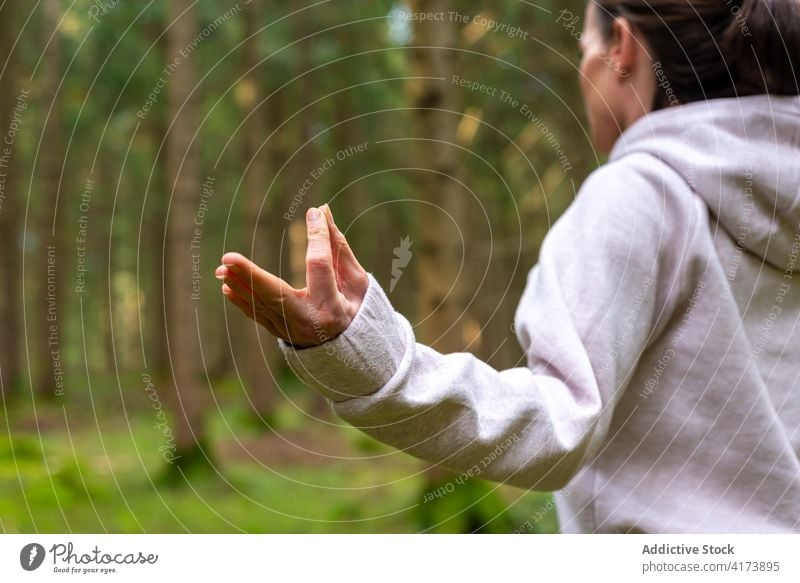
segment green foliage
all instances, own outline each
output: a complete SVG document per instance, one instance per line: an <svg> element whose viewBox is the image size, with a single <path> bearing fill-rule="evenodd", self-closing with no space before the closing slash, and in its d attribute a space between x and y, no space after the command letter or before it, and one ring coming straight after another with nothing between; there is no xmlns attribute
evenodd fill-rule
<svg viewBox="0 0 800 583"><path fill-rule="evenodd" d="M253 210L247 197L264 196L261 230L278 233L288 246L288 204L315 167L353 143L369 142L368 152L342 161L314 182L299 210L328 200L362 263L388 285L394 246L404 237L415 237L417 211L413 164L415 131L408 107L409 47L392 38L385 17L403 2L337 0L317 6L268 2L255 27L258 63L253 74L262 103L249 102L243 43L247 23L241 15L214 25L234 4L199 0L197 31L214 27L187 57L198 81L191 99L198 121L191 148L198 154L200 180L213 175L214 191L203 225L198 325L203 341L203 385L209 406L207 432L199 449L184 453L184 466L168 466L159 455L162 436L154 427L154 412L142 394L140 375L166 350L151 341L163 320L165 222L173 190L164 145L171 126L166 53L167 2L120 2L95 22L87 15L93 1L64 2L58 31L46 30L41 3L15 3L33 12L21 32L15 55L21 72L15 82L33 95L14 152L20 222L17 242L27 261L18 282L25 295L25 329L13 335L29 349L45 335L34 323L43 300L30 291L42 275L30 266L41 259L43 235L54 222L60 245L58 270L65 289L57 309L67 397L31 409L27 376L7 382L5 439L0 440L0 531L219 532L508 532L538 514L535 531L558 528L547 497L472 479L437 502L423 503L424 466L353 430L310 420L311 398L281 364L274 368L284 392L279 410L258 416L246 405L233 312L225 310L213 272L224 250L248 250L252 239L240 226ZM504 91L534 111L565 150L573 169L564 172L553 147L520 111L497 98L442 82L453 92L457 121L466 113L481 121L459 147L459 177L468 187L470 216L476 217L463 251L498 288L481 294L469 311L496 343L483 350L507 363L519 362L519 350L509 330L514 309L544 233L573 198L577 184L598 163L588 143L577 84L575 39L553 22L558 8L548 0L539 3L463 1L452 6L464 15L484 14L530 31L530 39L514 39L490 32L471 39L465 24L454 25L457 47L447 50L457 75ZM314 434L322 445L339 440L355 461L313 456L308 460L228 459L238 439L260 441L274 432ZM56 145L42 139L43 123L54 102L45 99L44 48L52 33L61 42L57 102L64 155L50 180L41 158ZM247 194L247 132L253 119L264 121L269 190ZM86 293L75 294L77 220L87 214ZM391 299L414 320L416 280L411 267ZM50 371L30 350L28 369ZM94 184L88 208L80 207L89 180ZM582 14L584 1L568 0L563 6ZM290 262L284 248L280 274L288 278ZM279 258L282 249L257 249L264 256Z"/></svg>
<svg viewBox="0 0 800 583"><path fill-rule="evenodd" d="M210 425L209 442L216 445L213 465L202 471L188 471L183 485L161 482L165 465L158 454L159 436L152 426L151 412L145 407L135 407L127 417L92 421L90 417L66 434L46 430L39 434L14 429L12 439L0 440L0 529L5 532L289 532L511 532L547 505L548 496L472 479L435 502L423 503L419 496L423 486L422 463L356 432L308 425L296 416L296 407L282 406L277 415L283 436L300 430L317 434L319 446L346 433L349 458L366 458L361 462L311 456L284 461L232 459L229 454L232 439L249 443L260 434L240 422L242 410L223 393L223 407ZM9 417L25 424L31 411L19 404L8 410ZM60 405L38 412L41 418L58 417ZM553 531L557 528L554 521L539 523L543 531ZM16 426L0 428L3 435Z"/></svg>

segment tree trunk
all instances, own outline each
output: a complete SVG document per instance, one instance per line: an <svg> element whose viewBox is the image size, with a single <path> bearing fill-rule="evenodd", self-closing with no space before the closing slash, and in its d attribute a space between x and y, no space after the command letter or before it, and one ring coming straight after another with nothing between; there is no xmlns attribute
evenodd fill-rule
<svg viewBox="0 0 800 583"><path fill-rule="evenodd" d="M158 154L154 162L157 166L149 195L151 211L148 229L154 237L147 237L145 243L149 264L150 287L146 297L147 312L150 322L148 340L148 353L147 366L157 374L166 376L170 366L167 347L167 322L165 317L166 309L166 277L167 251L166 247L167 227L167 201L172 187L171 174L167 160L168 144L160 144L169 131L169 113L159 113L158 121L147 126L154 132L153 142Z"/></svg>
<svg viewBox="0 0 800 583"><path fill-rule="evenodd" d="M59 245L60 234L59 225L64 225L63 216L67 209L65 197L60 196L64 151L61 105L59 86L63 74L61 36L57 28L62 15L59 0L47 0L42 4L43 12L42 47L49 43L41 68L41 92L39 99L44 117L42 132L41 153L36 170L40 187L40 202L37 206L35 238L31 264L34 268L36 293L30 302L33 324L31 350L34 356L32 370L32 388L39 398L50 399L63 394L58 368L63 367L64 325L67 313L63 282L70 251L68 247Z"/></svg>
<svg viewBox="0 0 800 583"><path fill-rule="evenodd" d="M165 280L166 251L165 247L167 199L172 186L170 173L167 160L167 144L163 142L169 131L169 111L157 104L145 121L142 130L147 136L152 148L154 171L147 196L145 224L143 228L150 236L143 237L142 248L142 261L139 287L144 290L144 310L147 320L141 333L145 335L144 346L147 369L153 377L162 380L168 377L169 364L166 333L165 302L166 284ZM155 43L165 65L169 62L168 55L167 35L161 36L160 26L154 26L148 37L150 42Z"/></svg>
<svg viewBox="0 0 800 583"><path fill-rule="evenodd" d="M308 73L313 66L310 57L312 47L315 40L307 38L313 31L311 11L304 11L296 16L295 39L305 39L297 46L298 56L295 85L297 109L301 109L314 100L315 89L312 83L314 73ZM312 106L298 114L299 137L295 148L300 148L292 162L296 171L292 189L296 192L319 166L319 155L314 141L308 142L313 134L313 121L314 108L319 106ZM319 184L315 184L307 194L295 215L289 234L293 239L290 243L290 264L293 272L292 279L296 287L302 287L305 276L305 250L300 243L306 234L305 211L309 206L317 206L327 201L327 197L320 197ZM310 414L317 418L329 418L332 414L328 400L313 391L310 395Z"/></svg>
<svg viewBox="0 0 800 583"><path fill-rule="evenodd" d="M3 144L0 148L0 263L8 273L19 273L20 256L18 211L20 194L17 189L19 182L19 144ZM20 327L19 323L21 278L11 277L7 282L4 291L0 297L0 394L4 400L16 393L20 379ZM0 13L0 53L8 59L0 77L4 89L0 94L0 139L10 138L12 122L16 125L23 112L19 109L17 101L20 94L18 75L19 47L12 54L11 50L18 31L16 13L18 4L7 2Z"/></svg>
<svg viewBox="0 0 800 583"><path fill-rule="evenodd" d="M173 468L186 469L208 465L210 453L204 442L205 432L203 415L207 397L201 389L199 364L202 360L200 354L196 314L199 305L192 297L192 279L194 222L201 190L199 175L197 144L191 142L196 126L196 104L190 94L195 84L193 57L182 57L180 51L191 43L196 31L196 11L193 0L171 0L169 14L168 51L167 66L173 68L168 84L168 104L172 126L167 137L167 169L171 191L171 204L167 219L166 308L167 340L172 373L171 404L174 409L174 425L173 432L176 448Z"/></svg>
<svg viewBox="0 0 800 583"><path fill-rule="evenodd" d="M448 144L454 143L458 117L453 113L455 106L449 82L453 73L454 51L449 49L454 43L453 25L446 20L414 21L414 46L411 50L411 76L419 77L409 82L415 141L413 145L417 172L417 195L423 202L417 209L418 232L411 248L415 260L418 277L418 307L421 320L417 330L418 338L443 353L466 351L469 340L464 334L466 291L470 285L469 266L464 247L470 240L470 225L466 215L468 195L457 182L460 173L457 147ZM441 517L435 503L421 506L418 513L419 527L433 530L452 529L469 532L483 529L479 507L468 500L464 504L467 508L447 524L439 524ZM423 493L434 491L442 485L452 482L456 475L439 465L426 470ZM423 14L442 13L448 15L448 0L409 0L410 12ZM471 497L470 490L459 490L457 495ZM470 488L482 485L470 483ZM444 508L454 507L445 503Z"/></svg>
<svg viewBox="0 0 800 583"><path fill-rule="evenodd" d="M372 218L376 213L370 213L365 217L360 215L370 207L371 201L364 181L358 181L353 183L353 179L362 177L362 173L345 172L344 167L351 162L346 162L335 173L335 187L330 194L339 193L332 205L336 210L337 224L345 228L355 225L353 232L345 233L353 249L357 249L359 261L368 270L376 264L376 250L381 248L374 243L379 233L386 230L378 228ZM338 91L332 98L336 127L332 130L333 146L337 152L365 142L367 138L361 130L363 121L356 117L358 109L355 99L358 89L352 87L358 80L358 72L353 70L350 63L342 71ZM337 30L337 39L341 47L347 47L349 39L347 26ZM346 187L344 191L338 192Z"/></svg>
<svg viewBox="0 0 800 583"><path fill-rule="evenodd" d="M419 287L419 315L422 319L418 331L422 340L441 352L463 351L465 345L459 322L464 306L464 272L459 277L459 269L464 259L463 242L469 239L463 231L464 241L459 237L459 230L467 227L464 215L466 195L456 181L458 172L458 150L447 142L454 142L458 118L455 114L444 111L454 109L449 80L452 76L453 50L423 47L451 47L453 43L453 26L446 20L414 21L414 45L421 48L411 48L411 75L426 78L412 80L409 85L415 135L414 150L416 159L418 195L426 204L419 205L417 215L418 232L412 250L416 258ZM411 0L408 6L413 13L448 13L448 2L444 0Z"/></svg>
<svg viewBox="0 0 800 583"><path fill-rule="evenodd" d="M271 244L269 234L279 230L265 226L265 218L270 216L268 212L275 194L265 202L265 196L269 185L270 167L269 150L264 142L268 136L266 111L272 104L259 105L265 94L263 68L259 63L261 59L258 49L258 32L264 21L264 0L253 0L245 9L245 36L248 40L243 47L243 71L246 75L241 82L238 102L243 115L249 115L245 125L244 146L244 159L249 166L246 171L244 183L244 214L242 223L246 253L267 270L274 273L278 264L278 244ZM260 326L249 319L239 318L236 322L241 369L253 421L257 424L265 423L271 427L274 423L279 387L276 381L283 360L274 338ZM272 216L273 224L278 221L278 217Z"/></svg>

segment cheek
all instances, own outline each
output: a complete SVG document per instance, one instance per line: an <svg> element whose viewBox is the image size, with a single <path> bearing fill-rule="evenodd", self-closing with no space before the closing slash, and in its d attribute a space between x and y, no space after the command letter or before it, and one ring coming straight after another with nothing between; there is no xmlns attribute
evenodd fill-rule
<svg viewBox="0 0 800 583"><path fill-rule="evenodd" d="M588 54L583 57L580 66L580 86L587 106L592 106L602 101L602 79L597 66L597 59L595 55Z"/></svg>
<svg viewBox="0 0 800 583"><path fill-rule="evenodd" d="M587 94L587 90L590 85L588 79L588 74L587 59L584 55L580 63L579 70L579 80L581 89L585 98Z"/></svg>
<svg viewBox="0 0 800 583"><path fill-rule="evenodd" d="M616 76L611 67L609 67L600 54L593 54L584 59L581 64L581 87L587 104L591 104L597 108L601 108L606 111L615 110L622 98L619 92L619 85L616 80Z"/></svg>
<svg viewBox="0 0 800 583"><path fill-rule="evenodd" d="M609 80L607 68L598 54L593 53L585 55L581 62L580 69L580 84L584 99L587 116L595 145L602 150L607 150L613 139L614 118L612 110L614 106L615 99L613 89L613 84Z"/></svg>

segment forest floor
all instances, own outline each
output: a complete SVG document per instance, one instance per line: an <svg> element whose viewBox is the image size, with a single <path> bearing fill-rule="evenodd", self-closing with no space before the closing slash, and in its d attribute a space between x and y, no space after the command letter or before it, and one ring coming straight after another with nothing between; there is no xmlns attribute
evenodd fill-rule
<svg viewBox="0 0 800 583"><path fill-rule="evenodd" d="M105 398L73 398L70 402L32 403L29 398L6 404L0 417L0 532L214 533L219 532L284 533L352 533L469 532L480 526L480 532L555 532L558 527L550 496L475 479L460 484L451 479L444 496L426 502L426 464L376 441L331 416L323 422L310 421L298 404L279 407L274 420L277 430L252 422L230 390L207 420L212 463L208 469L188 474L179 485L166 485L160 480L167 465L158 451L164 435L155 427L154 411L144 402L123 409L110 391Z"/></svg>

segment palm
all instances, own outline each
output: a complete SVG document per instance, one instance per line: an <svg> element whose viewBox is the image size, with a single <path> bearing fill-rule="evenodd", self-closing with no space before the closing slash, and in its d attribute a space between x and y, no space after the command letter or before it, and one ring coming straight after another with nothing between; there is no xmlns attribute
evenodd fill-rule
<svg viewBox="0 0 800 583"><path fill-rule="evenodd" d="M319 220L312 220L313 208L307 217L308 248L306 254L307 287L295 289L282 279L264 270L238 253L226 253L222 258L222 265L216 269L216 276L223 281L222 293L245 314L265 327L269 332L299 348L316 346L334 338L345 329L358 311L368 285L368 276L353 254L344 236L335 225L328 206L324 205L320 210Z"/></svg>

